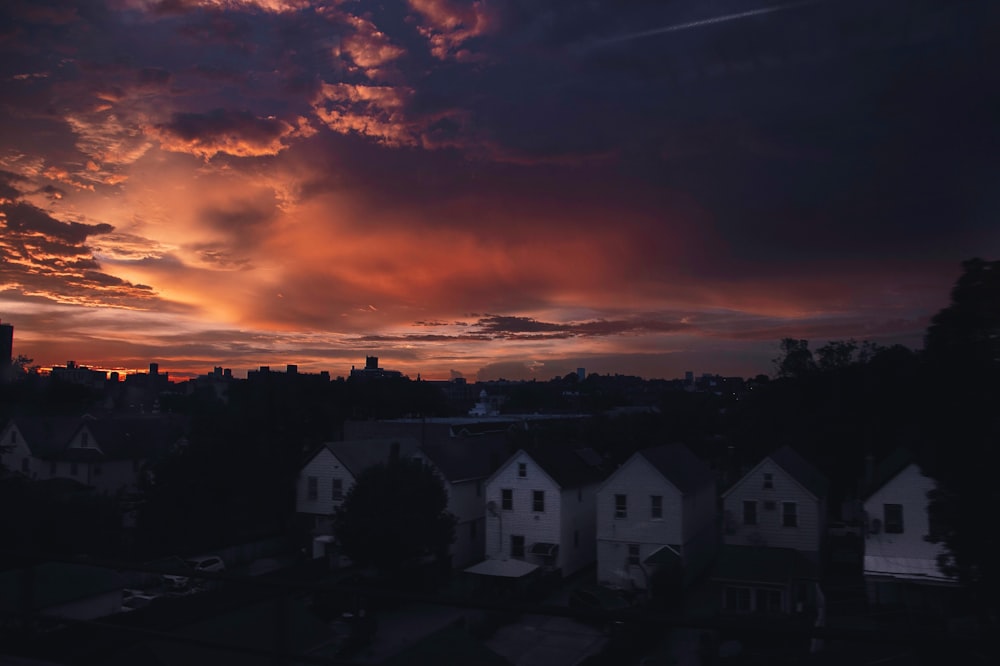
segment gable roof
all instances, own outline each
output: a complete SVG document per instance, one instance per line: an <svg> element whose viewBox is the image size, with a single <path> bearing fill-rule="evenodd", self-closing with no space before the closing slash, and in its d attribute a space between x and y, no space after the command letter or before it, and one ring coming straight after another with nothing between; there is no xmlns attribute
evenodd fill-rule
<svg viewBox="0 0 1000 666"><path fill-rule="evenodd" d="M324 447L331 452L355 478L363 471L378 464L388 462L395 448L400 458L411 457L418 449L417 441L412 438L390 438L386 439L352 440L325 443Z"/></svg>
<svg viewBox="0 0 1000 666"><path fill-rule="evenodd" d="M818 499L825 496L829 486L829 482L821 472L803 458L789 446L785 445L767 457L775 463Z"/></svg>
<svg viewBox="0 0 1000 666"><path fill-rule="evenodd" d="M522 448L562 489L581 487L597 483L606 477L607 473L602 464L604 460L592 449L569 443L549 442Z"/></svg>
<svg viewBox="0 0 1000 666"><path fill-rule="evenodd" d="M84 425L92 434L106 459L127 459L148 458L163 454L182 438L185 429L183 421L170 415L162 414L129 416L85 420Z"/></svg>
<svg viewBox="0 0 1000 666"><path fill-rule="evenodd" d="M865 490L864 501L869 498L910 465L916 462L912 452L903 447L898 447L876 466L868 486Z"/></svg>
<svg viewBox="0 0 1000 666"><path fill-rule="evenodd" d="M464 439L451 439L432 442L421 445L420 450L433 464L449 482L456 482L475 479L484 479L490 476L508 456L509 450L505 442L489 438L482 441L471 441Z"/></svg>
<svg viewBox="0 0 1000 666"><path fill-rule="evenodd" d="M18 416L11 419L8 425L16 428L34 457L48 457L66 448L70 439L79 427L81 420L77 417Z"/></svg>
<svg viewBox="0 0 1000 666"><path fill-rule="evenodd" d="M679 444L667 444L640 450L635 454L643 457L665 478L684 494L692 493L714 482L714 476L709 466L686 447Z"/></svg>

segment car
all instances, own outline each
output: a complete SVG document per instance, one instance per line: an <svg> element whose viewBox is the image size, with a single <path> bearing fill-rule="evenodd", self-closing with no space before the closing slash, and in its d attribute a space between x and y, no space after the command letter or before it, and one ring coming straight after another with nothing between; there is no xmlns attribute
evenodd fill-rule
<svg viewBox="0 0 1000 666"><path fill-rule="evenodd" d="M160 596L153 594L148 594L139 590L125 589L123 592L123 597L121 609L122 612L132 612L147 607Z"/></svg>
<svg viewBox="0 0 1000 666"><path fill-rule="evenodd" d="M184 560L178 560L179 568L183 571L189 571L193 574L204 573L215 573L225 571L225 563L220 557L213 555L189 558ZM183 573L162 574L161 578L171 589L182 590L191 586L193 578L196 583L201 585L207 581L197 576Z"/></svg>

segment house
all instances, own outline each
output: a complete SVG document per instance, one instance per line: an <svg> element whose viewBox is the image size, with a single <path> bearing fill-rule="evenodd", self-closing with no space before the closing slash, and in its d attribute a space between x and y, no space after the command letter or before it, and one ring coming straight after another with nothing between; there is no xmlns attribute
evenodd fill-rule
<svg viewBox="0 0 1000 666"><path fill-rule="evenodd" d="M602 458L591 449L564 444L548 443L520 449L504 462L486 482L486 557L496 561L487 566L492 575L506 575L495 571L507 561L521 575L540 566L569 575L595 561L596 490L605 476Z"/></svg>
<svg viewBox="0 0 1000 666"><path fill-rule="evenodd" d="M723 494L723 542L728 545L759 546L796 549L814 561L819 563L826 524L826 498L828 482L824 476L790 447L784 446L762 460Z"/></svg>
<svg viewBox="0 0 1000 666"><path fill-rule="evenodd" d="M598 488L596 503L597 575L599 583L630 589L650 589L650 575L671 567L679 574L682 569L693 570L712 556L717 543L716 490L714 476L710 468L682 445L663 445L636 452Z"/></svg>
<svg viewBox="0 0 1000 666"><path fill-rule="evenodd" d="M784 446L762 460L722 495L723 511L723 545L709 575L710 589L715 593L721 610L728 613L799 614L821 611L824 603L819 585L821 556L824 540L828 481L819 471L788 446Z"/></svg>
<svg viewBox="0 0 1000 666"><path fill-rule="evenodd" d="M411 457L418 449L416 440L405 438L354 440L325 443L308 456L299 473L296 492L296 511L311 518L314 536L332 535L332 517L359 476L364 470L394 458Z"/></svg>
<svg viewBox="0 0 1000 666"><path fill-rule="evenodd" d="M4 444L2 463L34 480L72 479L103 493L136 492L139 488L144 466L184 444L185 422L170 415L156 415L97 417L87 415L81 418L17 417L11 420L0 434L0 439Z"/></svg>
<svg viewBox="0 0 1000 666"><path fill-rule="evenodd" d="M485 555L485 541L486 527L484 494L486 481L506 457L509 450L505 442L494 440L471 441L467 439L450 438L424 444L411 456L427 463L443 481L448 498L447 511L456 517L455 540L450 549L452 566L463 568L483 559Z"/></svg>
<svg viewBox="0 0 1000 666"><path fill-rule="evenodd" d="M926 538L931 532L931 522L928 510L928 493L935 488L935 481L924 475L907 450L899 449L884 460L875 471L870 486L871 490L863 503L866 520L864 547L863 570L869 602L878 605L904 605L910 608L943 608L958 582L941 572L938 566L938 558L947 552L941 544L930 543Z"/></svg>

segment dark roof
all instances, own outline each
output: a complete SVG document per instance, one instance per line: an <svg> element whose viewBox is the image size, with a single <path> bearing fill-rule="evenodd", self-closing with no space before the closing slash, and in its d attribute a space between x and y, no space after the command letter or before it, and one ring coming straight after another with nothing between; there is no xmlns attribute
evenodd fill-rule
<svg viewBox="0 0 1000 666"><path fill-rule="evenodd" d="M93 435L95 443L109 460L151 458L167 453L185 434L185 423L169 414L154 414L150 415L116 417L95 419L86 419L83 424Z"/></svg>
<svg viewBox="0 0 1000 666"><path fill-rule="evenodd" d="M908 466L916 461L911 451L903 447L898 447L876 466L869 484L865 491L865 495L863 499L867 500L870 496L880 489Z"/></svg>
<svg viewBox="0 0 1000 666"><path fill-rule="evenodd" d="M418 449L417 440L410 438L391 438L381 439L352 440L326 443L325 446L347 469L355 477L365 470L378 464L388 462L394 448L397 447L399 457L411 457Z"/></svg>
<svg viewBox="0 0 1000 666"><path fill-rule="evenodd" d="M604 466L594 464L599 458L592 449L571 443L563 443L547 442L522 448L562 489L586 486L600 482L608 475Z"/></svg>
<svg viewBox="0 0 1000 666"><path fill-rule="evenodd" d="M817 498L825 497L830 483L821 472L803 458L790 447L786 445L771 454L769 458Z"/></svg>
<svg viewBox="0 0 1000 666"><path fill-rule="evenodd" d="M72 436L80 426L81 419L77 417L61 417L22 416L11 419L11 423L16 427L34 457L48 457L64 449Z"/></svg>
<svg viewBox="0 0 1000 666"><path fill-rule="evenodd" d="M694 492L714 482L714 476L709 466L695 455L685 446L677 444L669 444L644 449L638 452L649 462L668 480L684 494Z"/></svg>
<svg viewBox="0 0 1000 666"><path fill-rule="evenodd" d="M472 440L466 439L452 439L436 441L422 445L420 449L449 482L454 482L472 479L484 479L490 476L510 454L506 442L490 438L482 439L476 438Z"/></svg>
<svg viewBox="0 0 1000 666"><path fill-rule="evenodd" d="M720 548L710 576L713 580L785 584L793 580L800 579L818 580L819 576L818 566L796 549L759 546L724 545Z"/></svg>

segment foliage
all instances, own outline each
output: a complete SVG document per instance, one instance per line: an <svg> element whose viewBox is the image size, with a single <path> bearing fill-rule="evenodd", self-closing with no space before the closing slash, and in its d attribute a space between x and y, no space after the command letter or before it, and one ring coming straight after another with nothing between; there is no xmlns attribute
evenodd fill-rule
<svg viewBox="0 0 1000 666"><path fill-rule="evenodd" d="M962 263L963 271L951 293L951 303L933 318L925 339L924 361L928 400L926 409L921 410L927 441L922 461L925 472L935 479L937 487L930 497L930 508L937 527L929 539L945 546L947 554L942 560L942 568L973 588L984 607L997 608L1000 591L1000 540L996 531L985 526L981 518L1000 512L1000 486L996 481L997 443L1000 439L1000 420L995 406L1000 402L1000 263L973 259Z"/></svg>
<svg viewBox="0 0 1000 666"><path fill-rule="evenodd" d="M816 364L812 353L809 349L809 344L808 340L789 338L783 338L780 343L781 355L774 360L778 377L797 378L803 377L815 370Z"/></svg>
<svg viewBox="0 0 1000 666"><path fill-rule="evenodd" d="M448 497L443 483L431 468L421 461L409 459L397 459L384 464L379 464L361 472L334 516L334 530L346 555L362 566L373 565L383 571L396 571L408 562L426 555L434 555L442 559L446 557L448 546L453 542L456 519L447 510Z"/></svg>

